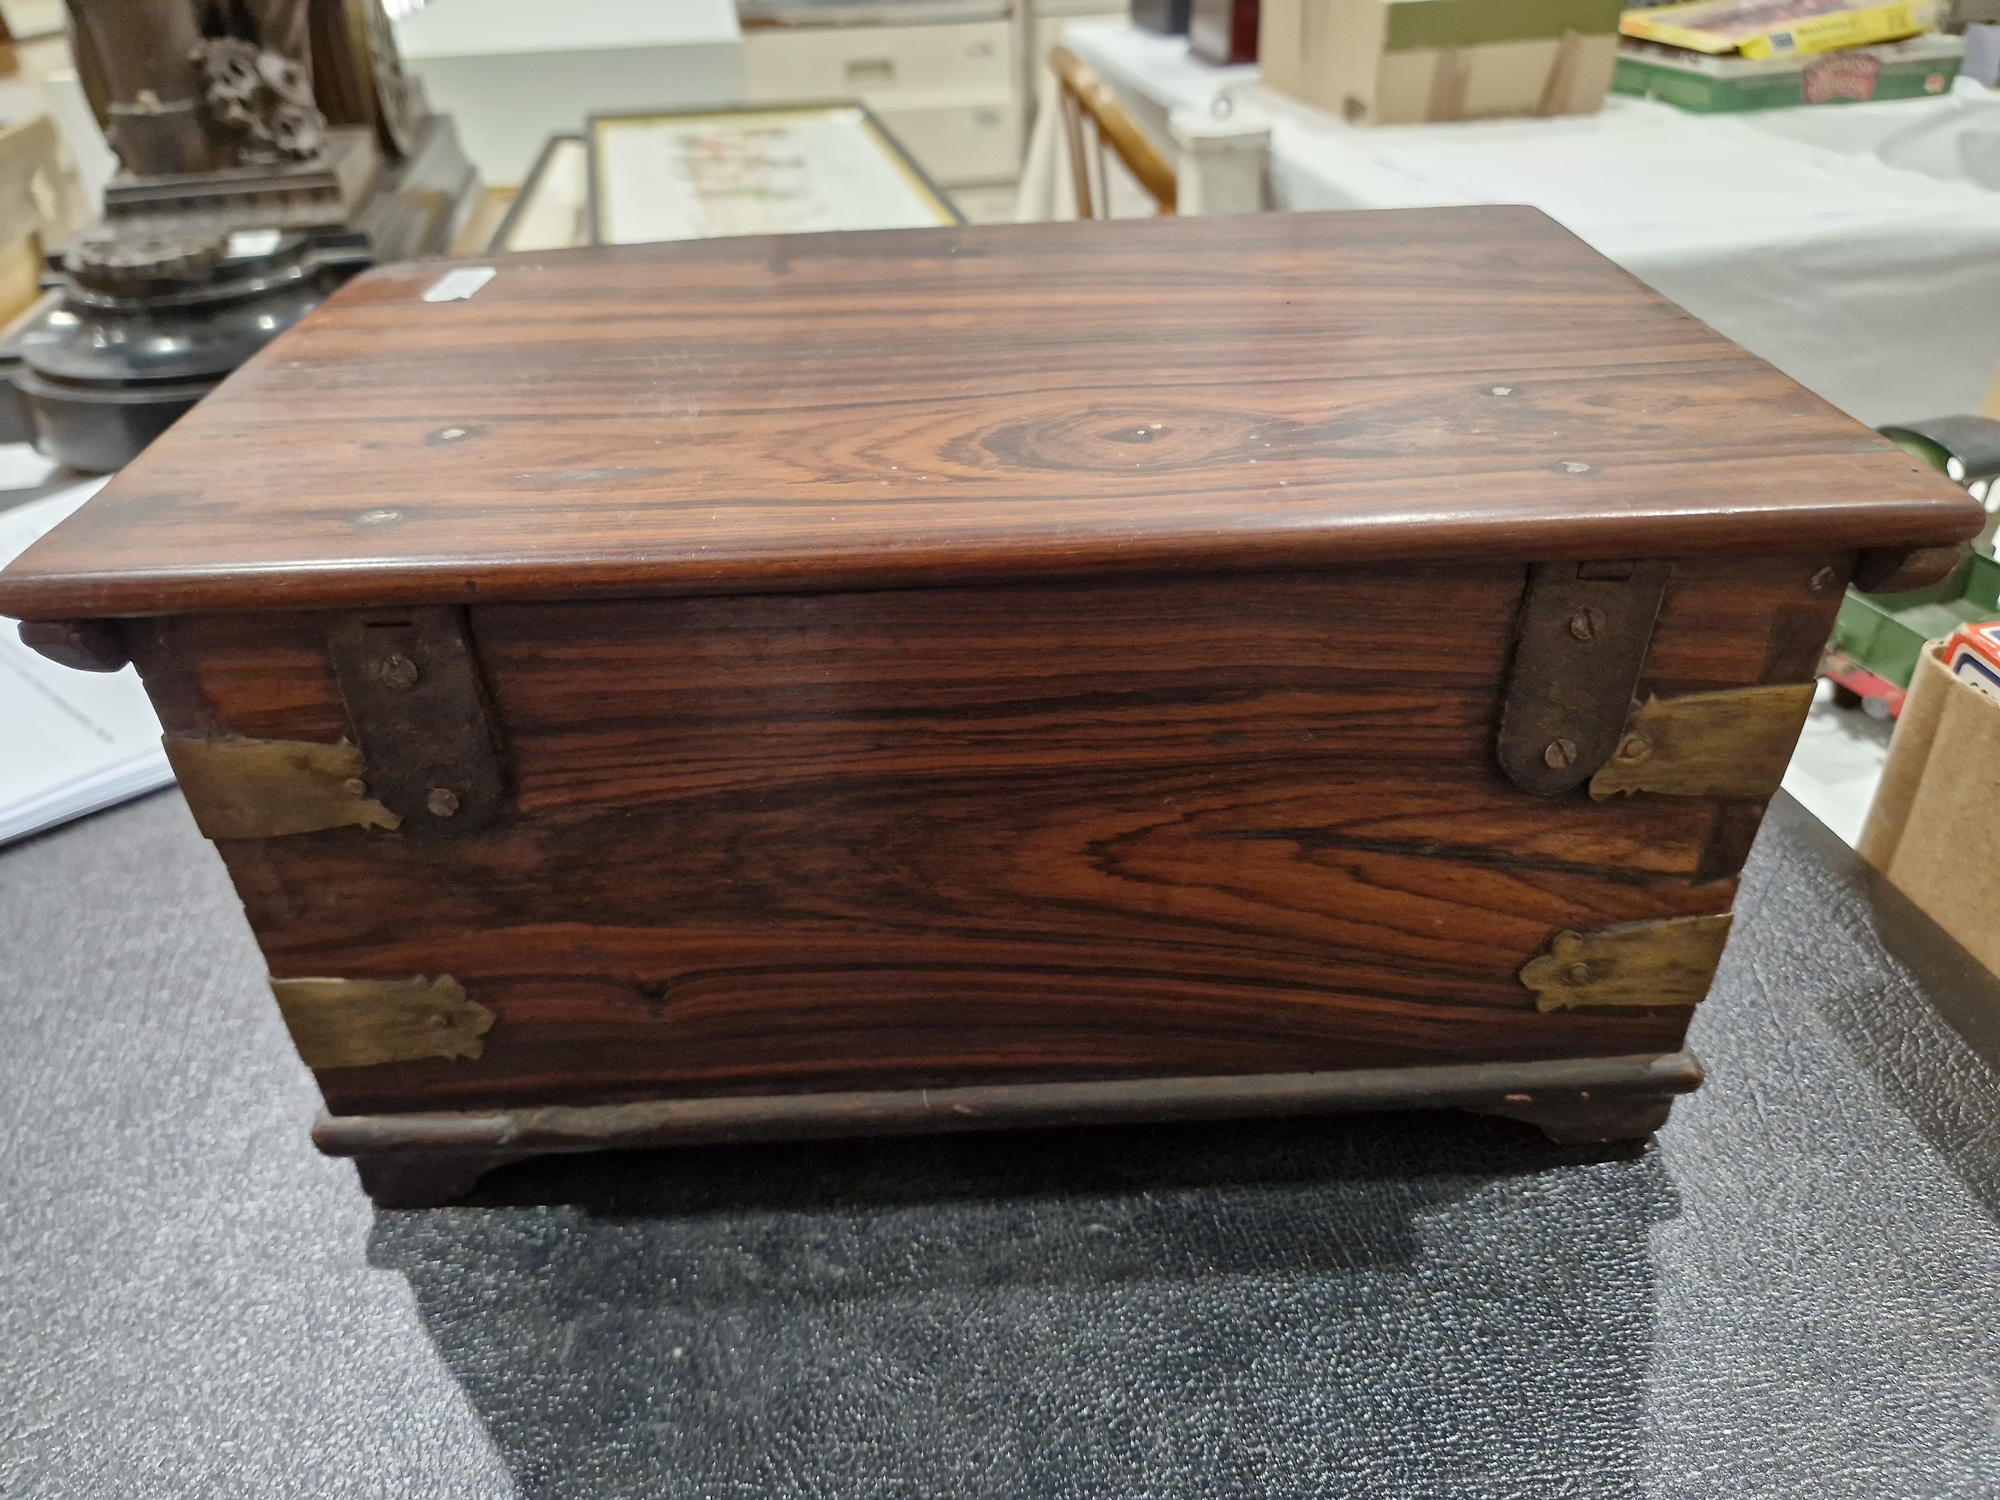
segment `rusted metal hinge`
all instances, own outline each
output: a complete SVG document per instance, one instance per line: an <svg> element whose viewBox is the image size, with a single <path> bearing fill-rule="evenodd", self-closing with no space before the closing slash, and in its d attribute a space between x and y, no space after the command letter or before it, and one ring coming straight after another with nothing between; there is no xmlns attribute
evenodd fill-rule
<svg viewBox="0 0 2000 1500"><path fill-rule="evenodd" d="M365 763L368 791L401 819L404 831L464 834L488 825L503 809L506 793L499 739L463 610L448 605L362 611L342 617L328 633L331 662Z"/></svg>
<svg viewBox="0 0 2000 1500"><path fill-rule="evenodd" d="M1548 796L1570 790L1590 779L1619 747L1673 563L1663 560L1540 563L1532 567L1519 615L1497 746L1498 761L1511 780L1526 791Z"/></svg>

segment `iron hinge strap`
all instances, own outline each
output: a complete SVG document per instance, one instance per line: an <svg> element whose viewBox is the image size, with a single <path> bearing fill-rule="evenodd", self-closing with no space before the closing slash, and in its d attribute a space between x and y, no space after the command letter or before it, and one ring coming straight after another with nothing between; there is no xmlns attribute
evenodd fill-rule
<svg viewBox="0 0 2000 1500"><path fill-rule="evenodd" d="M1519 613L1497 744L1498 761L1510 779L1524 790L1545 796L1568 791L1590 779L1616 752L1643 672L1655 622L1673 566L1668 560L1549 562L1532 566Z"/></svg>
<svg viewBox="0 0 2000 1500"><path fill-rule="evenodd" d="M401 819L405 832L468 833L489 824L501 811L507 797L500 739L463 609L448 605L361 611L339 617L328 632L329 655L353 731L365 761L367 790Z"/></svg>

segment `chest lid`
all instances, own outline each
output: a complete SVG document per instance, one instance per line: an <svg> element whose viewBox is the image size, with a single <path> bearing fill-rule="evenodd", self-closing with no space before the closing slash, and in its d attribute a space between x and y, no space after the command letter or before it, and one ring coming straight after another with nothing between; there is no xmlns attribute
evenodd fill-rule
<svg viewBox="0 0 2000 1500"><path fill-rule="evenodd" d="M1978 529L1981 509L1942 477L1673 306L1532 208L1481 207L764 237L493 257L494 275L463 300L425 301L448 264L390 266L362 275L250 362L0 578L0 612L36 619L268 608L901 587L1129 571L1289 568L1422 559L1537 560L1955 544Z"/></svg>

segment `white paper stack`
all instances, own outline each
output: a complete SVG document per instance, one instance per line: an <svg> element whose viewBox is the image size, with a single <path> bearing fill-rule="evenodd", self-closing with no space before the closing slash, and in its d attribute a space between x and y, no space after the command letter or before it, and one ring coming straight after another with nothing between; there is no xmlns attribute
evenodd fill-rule
<svg viewBox="0 0 2000 1500"><path fill-rule="evenodd" d="M21 644L12 621L0 621L0 845L170 783L173 777L161 745L161 729L133 668L113 674L79 672L54 664ZM4 566L93 495L104 481L97 479L0 513L0 566Z"/></svg>

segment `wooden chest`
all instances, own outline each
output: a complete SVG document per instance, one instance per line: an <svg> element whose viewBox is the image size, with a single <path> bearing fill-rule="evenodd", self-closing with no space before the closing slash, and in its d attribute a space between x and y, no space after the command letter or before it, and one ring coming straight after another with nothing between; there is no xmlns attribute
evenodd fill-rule
<svg viewBox="0 0 2000 1500"><path fill-rule="evenodd" d="M684 1141L1416 1105L1510 1113L1572 1140L1643 1136L1701 1076L1682 1041L1722 950L1738 869L1787 759L1844 586L1936 574L1982 514L1959 489L1667 303L1531 209L1476 208L744 239L509 257L469 300L425 301L442 266L388 267L360 277L203 403L0 579L0 604L47 653L80 666L139 664L195 816L229 865L294 1039L323 1089L322 1149L355 1158L380 1201L438 1201L517 1155Z"/></svg>

